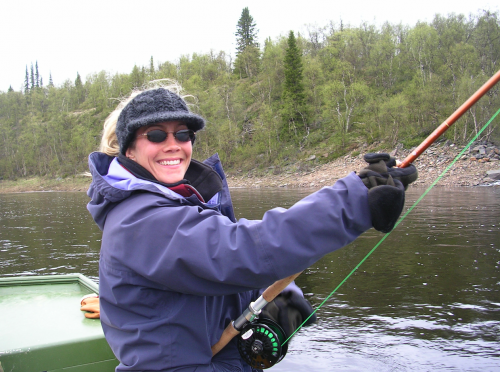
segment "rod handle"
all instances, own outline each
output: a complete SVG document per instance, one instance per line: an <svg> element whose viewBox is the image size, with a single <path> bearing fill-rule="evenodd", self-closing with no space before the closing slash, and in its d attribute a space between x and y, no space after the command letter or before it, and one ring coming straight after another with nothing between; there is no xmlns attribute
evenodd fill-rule
<svg viewBox="0 0 500 372"><path fill-rule="evenodd" d="M283 279L277 281L270 286L263 292L262 297L268 302L270 302L274 300L287 286L299 276L302 272L299 272Z"/></svg>
<svg viewBox="0 0 500 372"><path fill-rule="evenodd" d="M277 296L294 280L303 272L301 272L277 281L270 286L263 292L262 296L267 302L271 302ZM212 356L216 355L219 351L223 349L232 339L241 332L234 328L233 322L230 322L223 332L218 342L211 347L212 352Z"/></svg>
<svg viewBox="0 0 500 372"><path fill-rule="evenodd" d="M212 352L212 356L216 355L219 351L223 349L232 339L240 333L240 332L235 329L233 325L233 324L232 320L225 329L222 334L221 337L218 342L211 347Z"/></svg>

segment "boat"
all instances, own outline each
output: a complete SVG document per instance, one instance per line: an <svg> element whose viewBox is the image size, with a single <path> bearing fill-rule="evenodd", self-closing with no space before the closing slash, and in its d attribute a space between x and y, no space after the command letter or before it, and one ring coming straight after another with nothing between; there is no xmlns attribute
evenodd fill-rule
<svg viewBox="0 0 500 372"><path fill-rule="evenodd" d="M0 358L0 372L26 371L79 372L88 371L103 372L114 371L119 363L105 340L99 319L88 319L80 309L79 304L83 296L90 294L98 295L98 285L89 278L81 274L26 276L0 278L0 311L1 317Z"/></svg>

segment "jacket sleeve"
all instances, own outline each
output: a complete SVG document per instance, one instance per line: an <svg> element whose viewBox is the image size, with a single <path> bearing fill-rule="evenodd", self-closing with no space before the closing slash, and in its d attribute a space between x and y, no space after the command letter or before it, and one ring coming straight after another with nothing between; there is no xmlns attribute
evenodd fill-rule
<svg viewBox="0 0 500 372"><path fill-rule="evenodd" d="M164 289L188 294L203 295L223 295L266 287L277 280L304 270L323 256L350 243L372 226L367 199L367 188L353 172L330 187L326 187L304 198L288 209L278 208L266 212L262 220L241 219L235 223L217 212L194 206L168 206L163 199L154 194L144 193L132 196L115 207L108 215L103 232L101 263L123 276L138 275Z"/></svg>

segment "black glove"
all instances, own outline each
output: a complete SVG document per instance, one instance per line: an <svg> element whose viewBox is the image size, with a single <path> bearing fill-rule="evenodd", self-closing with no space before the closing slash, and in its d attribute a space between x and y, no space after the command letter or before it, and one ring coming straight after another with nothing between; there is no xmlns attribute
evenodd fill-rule
<svg viewBox="0 0 500 372"><path fill-rule="evenodd" d="M396 164L395 159L384 153L372 153L364 155L364 159L368 162L368 166L359 172L359 176L368 189L368 200L373 226L376 230L386 233L392 230L400 215L403 209L405 200L405 190L410 182L414 182L418 176L416 168L412 165L406 168L393 168Z"/></svg>
<svg viewBox="0 0 500 372"><path fill-rule="evenodd" d="M361 171L359 175L367 187L370 188L382 184L387 184L377 176L382 176L382 178L388 178L387 174L391 176L392 178L401 181L406 191L409 184L415 181L418 177L418 173L416 167L412 164L404 168L400 168L396 167L396 159L388 154L386 153L369 153L364 156L364 159L369 165ZM381 183L373 184L374 178L379 180Z"/></svg>
<svg viewBox="0 0 500 372"><path fill-rule="evenodd" d="M287 338L301 325L303 321L311 315L314 311L309 301L304 298L299 294L293 291L288 291L282 293L264 307L259 317L270 319L280 325L283 329ZM304 325L306 326L316 322L316 314L313 314Z"/></svg>

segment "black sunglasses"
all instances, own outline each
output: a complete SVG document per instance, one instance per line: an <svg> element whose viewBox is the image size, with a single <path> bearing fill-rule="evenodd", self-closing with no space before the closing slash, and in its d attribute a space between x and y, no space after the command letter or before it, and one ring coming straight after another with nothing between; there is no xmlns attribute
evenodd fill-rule
<svg viewBox="0 0 500 372"><path fill-rule="evenodd" d="M174 132L167 132L159 129L155 129L145 133L144 133L139 136L146 136L149 141L155 143L161 143L167 139L168 133L172 133L175 139L180 142L186 142L190 141L193 142L195 138L195 132L191 130L181 130Z"/></svg>

